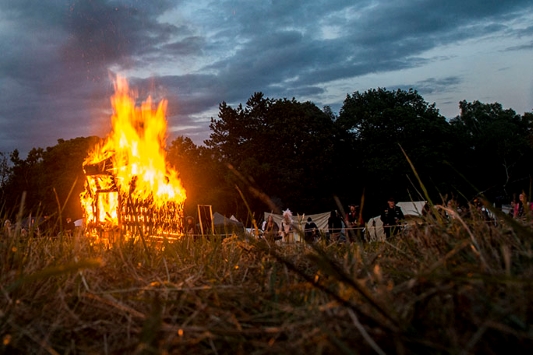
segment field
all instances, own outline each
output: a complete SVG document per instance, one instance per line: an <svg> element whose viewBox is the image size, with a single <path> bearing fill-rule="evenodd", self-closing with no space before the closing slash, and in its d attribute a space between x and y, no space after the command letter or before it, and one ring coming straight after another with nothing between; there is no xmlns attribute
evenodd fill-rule
<svg viewBox="0 0 533 355"><path fill-rule="evenodd" d="M0 332L2 353L69 354L228 354L464 354L533 353L533 252L531 248L533 234L527 222L519 223L509 220L494 226L477 219L448 221L430 217L406 235L383 242L343 244L305 244L269 245L264 241L237 235L223 239L215 236L173 241L140 238L105 244L77 235L71 238L3 235L0 241Z"/></svg>

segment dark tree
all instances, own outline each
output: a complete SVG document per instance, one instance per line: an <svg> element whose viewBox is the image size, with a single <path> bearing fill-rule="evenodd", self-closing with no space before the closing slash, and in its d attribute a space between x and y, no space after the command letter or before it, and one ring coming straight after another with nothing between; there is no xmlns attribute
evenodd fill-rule
<svg viewBox="0 0 533 355"><path fill-rule="evenodd" d="M15 152L9 153L0 152L0 211L5 212L5 193L11 172L11 166L9 157Z"/></svg>
<svg viewBox="0 0 533 355"><path fill-rule="evenodd" d="M490 197L495 198L502 194L508 197L514 192L528 188L530 177L533 172L530 166L532 156L531 133L531 114L518 115L513 109L504 109L500 103L485 104L478 101L471 102L461 101L459 105L461 114L450 121L457 144L457 160L460 168L474 187L472 194L481 191Z"/></svg>
<svg viewBox="0 0 533 355"><path fill-rule="evenodd" d="M88 153L89 149L93 147L100 138L95 137L81 138L67 140L59 139L57 145L45 149L39 148L33 148L25 159L20 158L19 152L15 150L10 157L12 162L11 173L5 185L5 203L8 213L12 215L18 212L23 192L27 192L24 207L25 213L34 215L41 214L69 214L73 219L81 218L82 214L79 197L84 185L84 176L82 168L82 164Z"/></svg>
<svg viewBox="0 0 533 355"><path fill-rule="evenodd" d="M405 91L399 89L394 91L378 88L347 96L341 109L338 121L342 128L350 134L353 158L350 162L351 169L360 173L360 182L365 188L365 193L371 206L385 202L388 195L393 195L398 199L417 199L425 197L417 196L416 190L420 188L407 161L399 146L404 149L425 184L436 187L431 194L438 196L438 190L447 189L449 171L444 162L450 158L450 128L445 118L439 113L434 104L429 104L414 90Z"/></svg>
<svg viewBox="0 0 533 355"><path fill-rule="evenodd" d="M212 131L210 139L205 142L217 159L228 167L224 179L230 185L239 186L256 210L261 211L269 207L257 197L259 191L264 194L280 208L291 208L294 212L298 211L307 213L323 210L326 203L330 203L336 180L341 172L341 166L335 163L336 143L339 136L332 112L324 112L310 102L301 103L294 100L265 98L262 93L255 93L247 102L245 108L241 105L234 109L223 102L220 106L219 119L212 119L210 127Z"/></svg>
<svg viewBox="0 0 533 355"><path fill-rule="evenodd" d="M11 165L10 174L4 185L4 205L8 216L14 217L19 211L22 203L25 208L30 210L38 206L41 198L40 191L42 171L41 169L44 151L42 148L32 148L28 154L26 159L22 159L18 150L15 149L10 155ZM26 195L24 202L21 200L25 191Z"/></svg>

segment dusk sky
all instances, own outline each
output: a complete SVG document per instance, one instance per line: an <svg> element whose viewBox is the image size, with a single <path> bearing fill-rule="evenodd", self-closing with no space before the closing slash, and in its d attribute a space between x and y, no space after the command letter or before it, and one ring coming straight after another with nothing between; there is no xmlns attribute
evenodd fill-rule
<svg viewBox="0 0 533 355"><path fill-rule="evenodd" d="M294 98L300 102L311 101L321 108L328 104L337 114L347 94L380 87L392 90L414 88L430 103L434 103L445 117L452 118L459 114L458 101L498 102L520 114L533 111L533 0L449 0L445 1L401 0L289 0L243 1L196 0L136 1L0 0L0 152L19 150L24 158L32 147L47 147L57 144L57 140L96 135L103 137L110 131L110 97L113 93L112 76L117 73L123 76L144 95L150 92L156 100L165 97L168 101L169 140L181 135L189 137L198 145L208 138L210 117L217 117L219 104L224 101L231 105L244 104L253 93L260 91L270 98Z"/></svg>

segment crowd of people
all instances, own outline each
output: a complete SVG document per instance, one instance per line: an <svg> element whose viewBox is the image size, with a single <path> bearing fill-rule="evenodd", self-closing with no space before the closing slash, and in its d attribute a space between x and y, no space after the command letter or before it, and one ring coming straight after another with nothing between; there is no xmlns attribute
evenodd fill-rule
<svg viewBox="0 0 533 355"><path fill-rule="evenodd" d="M353 242L358 240L362 240L365 225L359 205L349 205L348 211L344 216L336 210L332 210L327 221L327 228L326 237L328 241L339 243L344 242ZM274 242L280 240L287 242L294 241L297 228L295 223L292 219L292 212L288 209L282 212L282 220L278 226L271 213L262 224L262 237L269 241ZM398 234L401 224L404 219L403 213L400 207L396 206L393 198L389 199L387 207L382 211L381 218L387 239L392 235ZM303 239L307 242L311 243L319 240L323 234L311 217L308 216L302 232Z"/></svg>
<svg viewBox="0 0 533 355"><path fill-rule="evenodd" d="M472 218L486 220L484 221L498 224L497 217L491 209L483 203L482 198L475 197L471 203L462 206L452 199L448 200L444 207L441 206L441 210L445 218L449 220L459 218L468 219ZM528 201L526 193L519 193L517 199L511 200L511 203L504 208L502 205L491 208L502 211L502 213L506 213L509 217L519 220L524 221L533 219L533 202Z"/></svg>
<svg viewBox="0 0 533 355"><path fill-rule="evenodd" d="M303 230L303 237L306 242L316 242L321 236L332 242L351 242L364 240L365 223L358 205L349 205L348 212L344 215L335 210L331 211L327 223L327 231L321 231L311 217L308 217ZM455 200L449 199L440 209L441 215L447 220L458 218L480 218L488 222L497 223L494 215L482 202L480 198L475 198L465 206L459 206ZM381 211L379 219L382 223L384 236L386 240L398 235L406 227L406 219L401 207L397 205L395 199L391 197ZM272 215L268 215L262 226L264 238L270 241L292 241L289 236L293 234L296 224L292 222L292 213L288 209L283 212L283 219L280 226L276 223ZM533 220L533 202L528 202L526 193L520 193L517 200L511 202L509 216L524 221L528 216ZM422 215L427 214L429 210L426 205L426 209L422 211Z"/></svg>

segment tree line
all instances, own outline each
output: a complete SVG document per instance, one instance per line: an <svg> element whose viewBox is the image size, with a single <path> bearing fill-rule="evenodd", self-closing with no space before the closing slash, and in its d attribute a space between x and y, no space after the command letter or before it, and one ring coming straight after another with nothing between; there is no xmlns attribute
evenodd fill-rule
<svg viewBox="0 0 533 355"><path fill-rule="evenodd" d="M311 102L270 98L259 92L255 93L243 104L233 107L224 102L220 103L218 118L211 118L209 139L197 146L189 137L179 136L167 146L167 162L179 172L188 196L185 206L186 215L195 215L197 204L212 205L215 211L249 221L250 211L258 217L265 211L278 211L289 208L294 212L310 214L326 211L350 204L362 205L365 218L379 214L379 209L391 195L398 200L418 200L426 198L418 181L422 181L429 197L437 203L446 198L453 198L466 203L481 193L496 203L507 203L523 190L531 197L533 145L533 111L519 115L513 109L504 109L500 103L459 102L460 114L448 121L433 104L428 104L416 90L390 90L379 88L347 95L337 115L328 107L320 108ZM57 145L45 148L33 148L23 160L17 150L10 153L0 153L0 199L4 214L11 218L18 213L25 191L24 212L42 213L61 212L77 218L83 217L78 197L84 186L82 164L89 150L99 141L99 137L80 137L68 140L59 139Z"/></svg>

